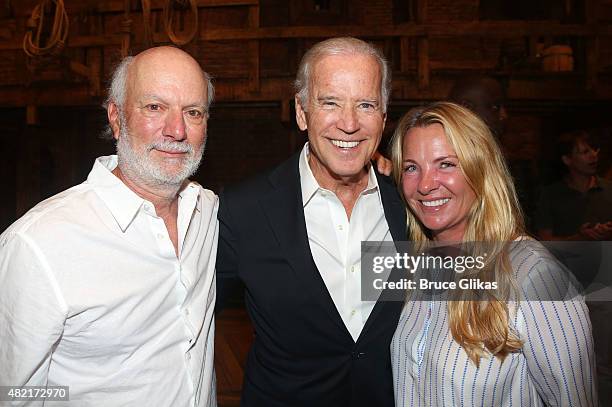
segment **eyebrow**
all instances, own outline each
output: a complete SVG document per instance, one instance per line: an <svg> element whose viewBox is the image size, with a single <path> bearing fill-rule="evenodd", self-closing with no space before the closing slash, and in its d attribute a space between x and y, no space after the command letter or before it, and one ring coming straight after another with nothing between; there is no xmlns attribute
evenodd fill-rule
<svg viewBox="0 0 612 407"><path fill-rule="evenodd" d="M439 157L434 160L434 162L438 162L443 161L450 158L458 159L459 158L455 155L449 155L445 156ZM417 163L415 160L408 158L406 158L402 161L405 162L410 162Z"/></svg>
<svg viewBox="0 0 612 407"><path fill-rule="evenodd" d="M318 103L319 102L324 101L335 101L339 100L339 98L334 96L321 96L317 98Z"/></svg>
<svg viewBox="0 0 612 407"><path fill-rule="evenodd" d="M319 102L326 101L336 101L340 100L340 98L335 96L321 96L317 98L318 103ZM375 104L379 104L379 100L377 99L361 98L363 99L358 99L357 98L356 103L368 102L369 103Z"/></svg>
<svg viewBox="0 0 612 407"><path fill-rule="evenodd" d="M158 95L152 94L144 94L140 100L138 101L143 104L145 99L152 99L160 102L166 104L168 104L168 102ZM201 108L206 111L208 111L208 109L205 103L200 103L196 102L184 106L182 107L183 109L188 108L192 108L196 107Z"/></svg>

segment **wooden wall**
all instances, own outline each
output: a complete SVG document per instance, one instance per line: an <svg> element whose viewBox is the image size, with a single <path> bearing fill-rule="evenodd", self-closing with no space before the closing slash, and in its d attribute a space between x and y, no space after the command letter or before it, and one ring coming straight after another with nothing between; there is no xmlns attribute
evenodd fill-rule
<svg viewBox="0 0 612 407"><path fill-rule="evenodd" d="M527 159L546 159L547 146L558 132L575 128L592 128L609 140L612 123L612 0L543 0L553 5L544 9L557 10L543 22L538 10L505 18L495 13L512 3L505 0L198 0L199 29L195 40L184 46L214 76L217 95L210 122L209 139L203 165L196 178L204 185L218 192L225 186L278 163L301 146L305 136L297 131L292 115L292 83L299 60L309 45L329 36L353 35L375 43L384 51L393 68L393 95L386 135L393 129L394 121L412 105L445 98L454 81L464 75L482 73L494 75L507 85L513 135L505 138L520 151L518 139L539 146L541 154ZM145 48L141 0L64 0L71 25L66 46L57 56L28 60L21 46L28 19L38 0L9 0L0 5L0 111L3 193L0 202L0 226L1 230L40 200L85 179L95 156L113 153L113 144L97 138L105 123L105 112L100 108L109 73L120 58L122 45L127 42L130 54ZM570 45L574 52L574 69L569 72L544 72L541 67L540 48L557 43ZM155 45L170 43L161 21L163 0L151 0L151 26ZM522 123L537 123L539 133L535 142L523 128ZM122 31L126 3L132 23L129 35ZM572 13L559 17L557 3L572 5ZM191 18L185 13L185 25Z"/></svg>

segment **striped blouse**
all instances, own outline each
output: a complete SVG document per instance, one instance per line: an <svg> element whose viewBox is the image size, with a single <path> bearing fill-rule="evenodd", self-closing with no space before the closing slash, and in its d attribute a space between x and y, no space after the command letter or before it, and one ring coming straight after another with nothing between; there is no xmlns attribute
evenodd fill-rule
<svg viewBox="0 0 612 407"><path fill-rule="evenodd" d="M587 308L581 295L565 301L522 301L509 303L511 326L524 342L521 351L509 354L503 363L495 356L481 358L479 368L472 362L459 344L452 338L449 327L446 301L407 301L391 344L391 352L396 406L541 406L545 405L586 407L597 405L595 365L590 321ZM555 277L558 273L558 263L537 241L529 241L510 250L511 264L523 293L534 299L534 285L549 292L559 289Z"/></svg>

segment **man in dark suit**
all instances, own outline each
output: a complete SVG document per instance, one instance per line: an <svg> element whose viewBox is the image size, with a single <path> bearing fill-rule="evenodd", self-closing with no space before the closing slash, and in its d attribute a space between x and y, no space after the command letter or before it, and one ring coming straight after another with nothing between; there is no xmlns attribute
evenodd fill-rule
<svg viewBox="0 0 612 407"><path fill-rule="evenodd" d="M350 406L394 406L389 348L402 306L401 302L361 301L360 241L406 240L405 209L391 180L374 172L370 161L379 144L384 127L390 87L389 69L379 50L356 38L334 38L317 44L305 54L300 65L296 82L296 118L300 129L308 131L308 142L300 152L272 171L225 192L220 203L220 236L216 278L222 287L227 279L239 278L246 288L246 306L254 325L256 335L247 360L242 398L242 406L278 407L283 406L332 407Z"/></svg>

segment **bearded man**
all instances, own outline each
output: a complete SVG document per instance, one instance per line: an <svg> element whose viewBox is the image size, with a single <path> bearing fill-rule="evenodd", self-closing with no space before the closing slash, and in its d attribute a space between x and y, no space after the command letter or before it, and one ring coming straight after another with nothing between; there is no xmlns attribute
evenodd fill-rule
<svg viewBox="0 0 612 407"><path fill-rule="evenodd" d="M117 155L97 158L86 181L40 203L9 227L0 238L0 385L16 389L26 386L68 386L70 405L89 406L188 406L216 406L213 364L215 281L214 272L218 230L217 214L218 200L214 194L188 179L197 169L203 153L207 130L208 109L213 97L213 88L209 77L192 57L175 47L156 47L123 60L113 74L107 105L110 132L117 142Z"/></svg>

